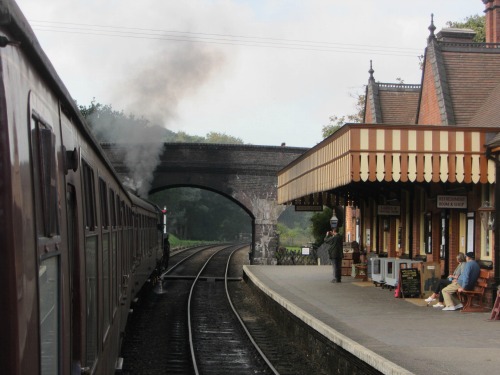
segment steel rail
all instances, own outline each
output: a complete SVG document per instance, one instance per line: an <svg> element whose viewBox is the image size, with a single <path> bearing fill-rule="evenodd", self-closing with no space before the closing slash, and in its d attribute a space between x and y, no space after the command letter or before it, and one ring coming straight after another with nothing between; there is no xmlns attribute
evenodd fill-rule
<svg viewBox="0 0 500 375"><path fill-rule="evenodd" d="M264 361L265 361L269 368L274 374L279 375L279 373L271 363L267 357L263 352L249 331L245 324L240 315L235 308L228 290L228 272L231 258L235 252L242 248L237 248L231 253L229 257L226 265L225 276L225 289L227 298L230 305L234 313L241 325L250 340Z"/></svg>

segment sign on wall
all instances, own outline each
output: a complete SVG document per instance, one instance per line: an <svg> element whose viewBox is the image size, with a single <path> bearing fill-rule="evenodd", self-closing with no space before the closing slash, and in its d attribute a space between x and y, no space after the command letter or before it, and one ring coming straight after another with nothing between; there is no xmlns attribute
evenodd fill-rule
<svg viewBox="0 0 500 375"><path fill-rule="evenodd" d="M388 215L399 216L400 214L400 206L390 205L378 205L377 207L377 211L378 215Z"/></svg>
<svg viewBox="0 0 500 375"><path fill-rule="evenodd" d="M463 209L467 209L467 196L460 196L442 195L438 195L437 198L437 207L440 208Z"/></svg>
<svg viewBox="0 0 500 375"><path fill-rule="evenodd" d="M323 205L295 205L295 211L323 211Z"/></svg>

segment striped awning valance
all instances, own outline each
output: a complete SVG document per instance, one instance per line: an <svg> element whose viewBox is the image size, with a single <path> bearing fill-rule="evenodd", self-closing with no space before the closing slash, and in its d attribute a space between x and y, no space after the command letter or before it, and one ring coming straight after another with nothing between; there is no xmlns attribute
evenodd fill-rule
<svg viewBox="0 0 500 375"><path fill-rule="evenodd" d="M443 126L384 126L369 124L348 124L278 173L278 203L284 203L314 193L327 191L354 182L378 181L395 182L445 182L468 183L495 183L494 162L487 159L485 145L488 135L499 133L500 128L474 128Z"/></svg>

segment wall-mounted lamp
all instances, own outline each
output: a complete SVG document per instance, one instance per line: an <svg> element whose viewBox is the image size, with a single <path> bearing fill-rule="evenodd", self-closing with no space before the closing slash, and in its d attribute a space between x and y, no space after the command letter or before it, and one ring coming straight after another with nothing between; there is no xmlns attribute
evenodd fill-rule
<svg viewBox="0 0 500 375"><path fill-rule="evenodd" d="M495 219L494 215L495 209L488 201L484 201L483 204L478 210L483 227L487 230L494 230L495 224Z"/></svg>

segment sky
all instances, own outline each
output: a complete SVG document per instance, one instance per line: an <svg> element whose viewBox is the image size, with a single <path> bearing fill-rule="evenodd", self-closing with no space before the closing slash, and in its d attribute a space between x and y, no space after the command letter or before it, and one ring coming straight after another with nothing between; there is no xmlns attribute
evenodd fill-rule
<svg viewBox="0 0 500 375"><path fill-rule="evenodd" d="M424 53L432 12L437 33L449 21L463 21L466 17L483 13L484 6L481 0L424 0L412 1L390 0L149 0L17 0L18 4L31 25L42 47L78 105L88 105L94 100L139 117L143 116L175 132L182 131L192 135L205 136L212 131L240 138L245 144L306 147L312 147L322 140L322 127L328 124L331 116L342 116L355 113L356 97L364 92L372 59L375 81L390 83L400 79L409 84L420 84L419 56Z"/></svg>

